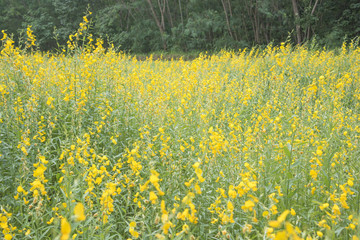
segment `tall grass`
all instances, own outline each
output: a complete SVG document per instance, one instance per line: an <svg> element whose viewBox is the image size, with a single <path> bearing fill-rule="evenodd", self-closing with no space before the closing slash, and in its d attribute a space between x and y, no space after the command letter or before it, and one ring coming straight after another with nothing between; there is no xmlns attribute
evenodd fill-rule
<svg viewBox="0 0 360 240"><path fill-rule="evenodd" d="M326 50L318 51L284 44L278 47L269 46L265 49L202 55L191 61L176 60L170 61L154 60L150 57L143 61L102 47L101 40L94 40L84 33L85 19L83 29L72 37L63 52L56 54L43 53L33 50L34 38L29 37L26 50L16 49L8 36L3 36L0 60L0 197L2 238L9 239L261 239L358 239L359 202L360 72L360 47L345 44L338 54Z"/></svg>

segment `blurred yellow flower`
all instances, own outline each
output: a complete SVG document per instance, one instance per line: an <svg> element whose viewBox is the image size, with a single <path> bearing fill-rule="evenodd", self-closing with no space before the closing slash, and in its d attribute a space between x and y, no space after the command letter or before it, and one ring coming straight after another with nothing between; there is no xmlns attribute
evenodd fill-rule
<svg viewBox="0 0 360 240"><path fill-rule="evenodd" d="M247 200L243 206L240 208L242 209L246 212L247 211L252 211L254 206L255 206L255 203L251 200Z"/></svg>
<svg viewBox="0 0 360 240"><path fill-rule="evenodd" d="M340 209L338 205L336 204L335 203L332 209L332 212L336 215L341 215Z"/></svg>
<svg viewBox="0 0 360 240"><path fill-rule="evenodd" d="M71 230L71 226L67 220L66 218L62 218L61 221L61 238L59 239L64 240L68 240L70 236Z"/></svg>
<svg viewBox="0 0 360 240"><path fill-rule="evenodd" d="M292 216L295 216L296 214L296 212L292 207L290 212Z"/></svg>
<svg viewBox="0 0 360 240"><path fill-rule="evenodd" d="M287 216L290 212L289 210L285 210L277 219L278 220L272 221L269 222L269 226L273 228L279 228L281 225L285 220Z"/></svg>
<svg viewBox="0 0 360 240"><path fill-rule="evenodd" d="M329 207L329 203L325 203L321 205L318 207L322 210L327 209L325 208Z"/></svg>
<svg viewBox="0 0 360 240"><path fill-rule="evenodd" d="M54 220L53 216L48 222L47 220L47 224L51 224Z"/></svg>
<svg viewBox="0 0 360 240"><path fill-rule="evenodd" d="M74 213L76 221L83 221L87 218L86 217L84 214L84 207L82 203L77 203L74 209Z"/></svg>
<svg viewBox="0 0 360 240"><path fill-rule="evenodd" d="M153 205L154 204L155 204L158 198L154 192L152 190L149 194L149 199Z"/></svg>
<svg viewBox="0 0 360 240"><path fill-rule="evenodd" d="M5 234L4 239L7 240L11 240L12 239L12 235L10 234Z"/></svg>

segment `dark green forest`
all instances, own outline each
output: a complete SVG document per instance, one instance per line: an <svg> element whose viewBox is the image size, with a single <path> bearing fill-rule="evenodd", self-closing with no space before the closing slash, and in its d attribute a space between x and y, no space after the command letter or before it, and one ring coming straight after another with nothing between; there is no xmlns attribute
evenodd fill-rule
<svg viewBox="0 0 360 240"><path fill-rule="evenodd" d="M111 42L120 49L127 52L140 53L147 53L157 51L185 52L196 51L216 51L222 49L236 49L272 43L277 44L284 41L290 41L294 44L304 44L314 41L319 45L331 48L339 46L344 40L354 38L360 35L360 0L230 0L0 0L0 30L5 30L16 42L20 42L27 26L31 26L37 38L37 45L40 50L48 51L66 43L68 36L76 30L84 15L93 12L89 17L92 23L90 30L93 36L103 38L107 43Z"/></svg>

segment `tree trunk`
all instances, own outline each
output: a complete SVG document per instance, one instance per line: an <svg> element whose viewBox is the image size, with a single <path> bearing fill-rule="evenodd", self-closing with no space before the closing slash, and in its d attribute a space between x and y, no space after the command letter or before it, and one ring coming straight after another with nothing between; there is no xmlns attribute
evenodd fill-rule
<svg viewBox="0 0 360 240"><path fill-rule="evenodd" d="M258 11L258 1L256 0L255 5L254 14L253 12L255 27L255 40L258 45L260 42L260 21Z"/></svg>
<svg viewBox="0 0 360 240"><path fill-rule="evenodd" d="M297 2L296 0L292 0L292 4L295 17L296 30L297 36L297 44L300 45L302 41L301 37L301 33L300 18Z"/></svg>
<svg viewBox="0 0 360 240"><path fill-rule="evenodd" d="M259 29L257 11L257 2L256 0L256 5L254 6L251 0L247 0L246 2L245 0L245 7L247 10L249 19L251 20L252 28L254 36L254 42L258 44L260 39L259 38Z"/></svg>
<svg viewBox="0 0 360 240"><path fill-rule="evenodd" d="M223 7L225 15L225 17L227 25L228 31L231 37L234 39L231 29L228 15L228 11L226 6L224 0L221 0Z"/></svg>
<svg viewBox="0 0 360 240"><path fill-rule="evenodd" d="M172 15L170 9L168 0L166 0L166 4L167 8L168 17L170 24L171 28L173 28L174 27L173 22Z"/></svg>
<svg viewBox="0 0 360 240"><path fill-rule="evenodd" d="M319 0L316 0L313 7L312 6L312 10L310 16L312 17L314 14L317 6L319 2ZM310 38L310 34L311 26L309 23L309 26L307 28L306 35L306 39L309 40Z"/></svg>
<svg viewBox="0 0 360 240"><path fill-rule="evenodd" d="M152 3L151 0L147 0L148 3L153 17L157 25L161 35L161 37L163 44L163 49L166 50L167 50L167 46L165 40L163 38L165 31L163 22L163 18L162 16L162 21L161 23L155 11Z"/></svg>
<svg viewBox="0 0 360 240"><path fill-rule="evenodd" d="M160 0L156 1L158 2L158 6L160 11L161 22L161 26L164 31L165 29L165 25L164 16L165 10L166 4L165 6L165 1L161 1L163 2L161 4Z"/></svg>
<svg viewBox="0 0 360 240"><path fill-rule="evenodd" d="M182 26L182 30L184 30L184 22L182 8L181 4L181 0L178 1L180 13Z"/></svg>

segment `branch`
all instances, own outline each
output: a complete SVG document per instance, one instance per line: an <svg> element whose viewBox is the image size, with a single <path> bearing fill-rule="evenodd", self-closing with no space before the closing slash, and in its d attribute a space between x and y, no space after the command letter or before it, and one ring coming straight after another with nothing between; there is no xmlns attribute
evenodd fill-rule
<svg viewBox="0 0 360 240"><path fill-rule="evenodd" d="M311 17L314 13L316 8L319 1L320 0L316 0L316 1L313 8L311 12Z"/></svg>

